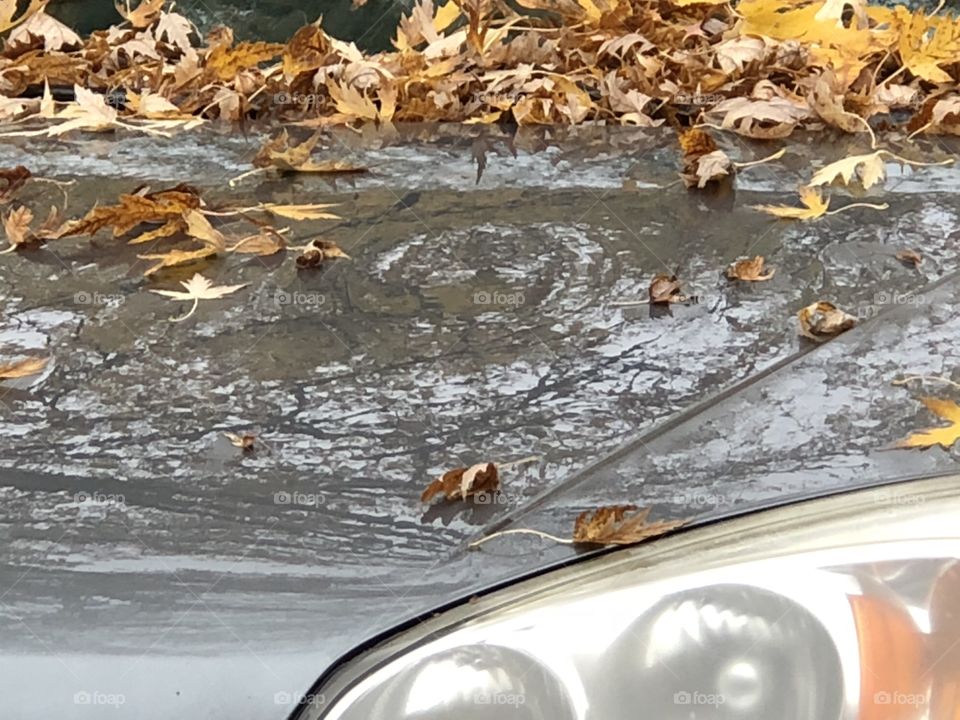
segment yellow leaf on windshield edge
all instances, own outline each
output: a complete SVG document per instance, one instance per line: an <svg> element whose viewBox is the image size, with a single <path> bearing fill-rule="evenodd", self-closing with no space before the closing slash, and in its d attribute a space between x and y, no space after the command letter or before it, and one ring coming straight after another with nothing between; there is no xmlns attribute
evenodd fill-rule
<svg viewBox="0 0 960 720"><path fill-rule="evenodd" d="M781 218L806 220L815 219L822 216L827 212L830 202L829 198L824 199L819 188L804 186L799 189L800 200L805 207L801 208L781 205L756 205L751 207L755 209Z"/></svg>
<svg viewBox="0 0 960 720"><path fill-rule="evenodd" d="M949 421L950 425L929 428L916 432L899 441L896 446L902 448L926 448L938 444L948 450L960 436L960 407L954 401L928 397L924 397L920 399L924 406L939 418Z"/></svg>

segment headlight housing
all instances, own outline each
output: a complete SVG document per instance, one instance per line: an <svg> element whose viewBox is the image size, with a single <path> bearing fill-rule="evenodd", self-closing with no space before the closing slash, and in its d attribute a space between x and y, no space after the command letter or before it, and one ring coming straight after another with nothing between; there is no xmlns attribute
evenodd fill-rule
<svg viewBox="0 0 960 720"><path fill-rule="evenodd" d="M960 714L960 478L952 477L866 490L757 513L608 554L513 586L456 608L400 634L335 669L300 710L297 720L674 720L695 718L753 720L955 720Z"/></svg>

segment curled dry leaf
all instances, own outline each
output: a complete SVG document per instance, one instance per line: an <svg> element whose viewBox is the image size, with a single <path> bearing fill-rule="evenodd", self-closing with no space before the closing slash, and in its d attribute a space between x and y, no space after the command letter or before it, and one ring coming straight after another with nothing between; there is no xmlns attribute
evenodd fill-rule
<svg viewBox="0 0 960 720"><path fill-rule="evenodd" d="M714 140L709 134L699 128L695 128L684 132L678 137L683 156L683 169L680 175L688 188L705 188L709 183L721 181L731 176L736 171L729 157L723 151L718 149Z"/></svg>
<svg viewBox="0 0 960 720"><path fill-rule="evenodd" d="M180 283L186 291L150 290L150 292L178 300L192 300L193 304L189 312L184 316L177 318L171 318L171 322L177 322L185 320L194 313L200 300L217 299L233 293L247 285L245 284L226 286L214 286L210 280L197 272L191 279Z"/></svg>
<svg viewBox="0 0 960 720"><path fill-rule="evenodd" d="M245 452L250 452L254 449L256 440L256 435L248 432L242 434L238 434L231 432L223 432L224 436L230 441L232 445L240 449Z"/></svg>
<svg viewBox="0 0 960 720"><path fill-rule="evenodd" d="M49 361L49 358L29 358L19 361L4 363L0 363L0 379L14 379L34 375L43 371Z"/></svg>
<svg viewBox="0 0 960 720"><path fill-rule="evenodd" d="M895 255L896 259L905 265L915 268L919 267L922 261L922 256L914 250L910 249L900 249Z"/></svg>
<svg viewBox="0 0 960 720"><path fill-rule="evenodd" d="M284 128L280 135L264 144L253 160L254 166L260 168L274 168L282 172L319 173L335 174L342 173L357 173L366 172L367 168L338 161L314 162L309 156L321 137L321 131L317 132L299 145L290 145L287 132Z"/></svg>
<svg viewBox="0 0 960 720"><path fill-rule="evenodd" d="M685 302L687 298L681 293L681 287L676 275L657 274L653 279L649 287L649 302L652 304L663 304L677 302Z"/></svg>
<svg viewBox="0 0 960 720"><path fill-rule="evenodd" d="M286 241L280 233L270 228L265 227L258 233L240 239L234 244L225 249L229 252L266 256L275 254L286 247Z"/></svg>
<svg viewBox="0 0 960 720"><path fill-rule="evenodd" d="M638 509L635 505L618 505L598 508L594 511L584 511L576 518L573 534L573 541L577 543L611 545L628 545L661 535L682 525L684 521L660 521L652 523L646 522L651 508Z"/></svg>
<svg viewBox="0 0 960 720"><path fill-rule="evenodd" d="M779 205L756 205L751 207L757 210L773 215L780 218L791 219L809 220L818 218L826 214L829 206L829 198L824 199L819 189L805 186L799 189L800 201L805 207L801 208Z"/></svg>
<svg viewBox="0 0 960 720"><path fill-rule="evenodd" d="M728 267L726 273L727 277L732 280L753 281L765 281L771 279L776 271L772 269L765 273L765 258L759 255L752 258L742 259L735 262Z"/></svg>
<svg viewBox="0 0 960 720"><path fill-rule="evenodd" d="M468 468L463 467L448 471L428 485L421 495L421 502L429 502L436 496L442 493L446 500L465 500L469 497L485 493L495 492L500 486L498 467L494 462L476 464Z"/></svg>
<svg viewBox="0 0 960 720"><path fill-rule="evenodd" d="M337 244L332 241L313 239L306 247L300 256L296 257L296 263L299 268L315 268L321 266L325 260L340 258L349 259L350 256L345 253Z"/></svg>
<svg viewBox="0 0 960 720"><path fill-rule="evenodd" d="M25 166L19 165L12 168L4 168L0 169L0 181L6 184L0 190L0 205L9 202L15 194L25 183L31 177L31 173Z"/></svg>
<svg viewBox="0 0 960 720"><path fill-rule="evenodd" d="M948 450L960 436L960 407L954 401L928 397L924 397L920 399L924 406L939 418L949 421L948 426L928 428L914 433L897 443L897 447L904 448L926 448L938 444Z"/></svg>
<svg viewBox="0 0 960 720"><path fill-rule="evenodd" d="M798 313L798 318L801 335L816 341L823 341L847 331L856 325L856 318L841 310L831 303L824 301L820 301L802 308Z"/></svg>
<svg viewBox="0 0 960 720"><path fill-rule="evenodd" d="M34 240L30 227L33 220L33 213L29 208L22 206L13 209L2 217L2 222L6 237L10 245L10 249L14 249L26 246Z"/></svg>

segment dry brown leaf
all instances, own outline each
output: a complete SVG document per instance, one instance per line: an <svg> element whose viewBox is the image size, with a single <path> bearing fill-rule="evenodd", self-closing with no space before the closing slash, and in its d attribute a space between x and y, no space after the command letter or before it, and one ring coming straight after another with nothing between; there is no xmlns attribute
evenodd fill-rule
<svg viewBox="0 0 960 720"><path fill-rule="evenodd" d="M0 0L0 34L8 30L27 20L37 13L42 12L49 0L31 0L28 6L18 17L14 17L17 13L19 4L17 0Z"/></svg>
<svg viewBox="0 0 960 720"><path fill-rule="evenodd" d="M333 241L314 239L309 243L300 256L297 257L296 262L297 266L303 268L312 268L319 267L326 260L340 258L349 259L349 256Z"/></svg>
<svg viewBox="0 0 960 720"><path fill-rule="evenodd" d="M28 358L24 360L5 363L0 363L0 379L14 379L34 375L42 372L48 363L50 358Z"/></svg>
<svg viewBox="0 0 960 720"><path fill-rule="evenodd" d="M684 302L687 298L682 295L680 283L675 275L658 274L652 280L648 290L649 296L649 302L653 304L663 304L677 302Z"/></svg>
<svg viewBox="0 0 960 720"><path fill-rule="evenodd" d="M712 137L702 129L695 128L684 132L678 138L683 156L683 169L680 175L689 189L695 187L703 189L710 183L726 180L733 176L735 171L732 163L724 151L718 149Z"/></svg>
<svg viewBox="0 0 960 720"><path fill-rule="evenodd" d="M636 505L617 505L598 508L593 511L585 511L579 514L576 520L573 533L573 542L578 543L608 545L630 545L666 533L682 525L684 521L659 521L652 523L646 522L651 508L638 509Z"/></svg>
<svg viewBox="0 0 960 720"><path fill-rule="evenodd" d="M775 216L780 218L789 219L809 220L818 218L826 214L829 206L829 198L825 199L819 189L805 186L799 189L800 200L805 207L801 208L779 205L756 205L751 207L755 209Z"/></svg>
<svg viewBox="0 0 960 720"><path fill-rule="evenodd" d="M865 190L884 180L885 176L885 163L883 157L885 151L878 151L870 154L851 156L830 164L816 172L808 184L811 186L828 185L841 178L843 184L848 185L855 176Z"/></svg>
<svg viewBox="0 0 960 720"><path fill-rule="evenodd" d="M0 168L0 181L7 183L0 191L0 204L4 204L10 201L15 194L25 183L31 176L31 172L21 164L12 168Z"/></svg>
<svg viewBox="0 0 960 720"><path fill-rule="evenodd" d="M286 247L285 239L280 233L270 228L263 228L259 233L239 239L235 244L226 248L227 252L232 252L262 256L269 256L281 251Z"/></svg>
<svg viewBox="0 0 960 720"><path fill-rule="evenodd" d="M31 47L33 38L43 39L43 47L46 52L75 49L82 44L81 38L70 28L49 15L42 11L33 15L9 34L7 38L7 48L16 48L16 46Z"/></svg>
<svg viewBox="0 0 960 720"><path fill-rule="evenodd" d="M442 493L446 500L465 500L469 497L481 494L495 492L500 486L499 470L494 462L476 464L469 467L463 467L448 471L428 485L421 495L421 502L429 502L436 496Z"/></svg>
<svg viewBox="0 0 960 720"><path fill-rule="evenodd" d="M366 172L367 168L337 161L314 162L309 156L321 137L320 130L299 145L291 146L285 128L277 137L270 140L263 146L253 160L254 167L274 168L283 172L322 173L333 174Z"/></svg>
<svg viewBox="0 0 960 720"><path fill-rule="evenodd" d="M158 253L138 255L138 259L157 261L143 272L144 276L149 276L166 267L172 267L190 264L217 255L218 249L209 245L198 249L173 249L163 253Z"/></svg>
<svg viewBox="0 0 960 720"><path fill-rule="evenodd" d="M904 448L927 448L938 444L948 451L960 436L960 407L954 401L928 397L919 398L924 406L939 418L949 421L948 426L928 428L912 434L897 443L897 447Z"/></svg>
<svg viewBox="0 0 960 720"><path fill-rule="evenodd" d="M182 184L172 188L151 193L120 195L118 205L95 207L82 218L67 224L60 233L61 237L77 235L93 235L107 227L112 227L114 237L120 237L143 223L160 223L165 225L172 220L180 222L190 210L199 208L202 202L198 192L192 187Z"/></svg>
<svg viewBox="0 0 960 720"><path fill-rule="evenodd" d="M335 204L323 203L288 205L286 204L264 203L252 209L265 211L283 217L294 220L340 219L338 215L332 213L326 212L327 209L335 206Z"/></svg>
<svg viewBox="0 0 960 720"><path fill-rule="evenodd" d="M806 337L819 342L826 340L842 333L856 326L856 318L838 308L830 302L819 301L802 308L798 313L800 333Z"/></svg>
<svg viewBox="0 0 960 720"><path fill-rule="evenodd" d="M34 240L34 236L31 232L30 227L34 217L32 212L28 207L20 206L12 210L1 218L6 237L10 245L10 249L26 246Z"/></svg>
<svg viewBox="0 0 960 720"><path fill-rule="evenodd" d="M245 452L250 452L255 449L256 435L250 432L246 432L242 434L238 434L230 432L223 432L224 436L230 441L233 446L238 448Z"/></svg>
<svg viewBox="0 0 960 720"><path fill-rule="evenodd" d="M765 258L759 255L752 258L742 259L735 262L728 267L726 273L727 277L732 280L751 281L765 281L771 279L776 271L772 269L765 273Z"/></svg>
<svg viewBox="0 0 960 720"><path fill-rule="evenodd" d="M896 252L895 256L897 260L906 265L916 268L922 263L922 256L914 250L910 249L902 249Z"/></svg>
<svg viewBox="0 0 960 720"><path fill-rule="evenodd" d="M135 28L142 29L151 26L159 17L166 0L142 0L137 6L131 9L128 2L126 7L117 2L115 5L118 13Z"/></svg>

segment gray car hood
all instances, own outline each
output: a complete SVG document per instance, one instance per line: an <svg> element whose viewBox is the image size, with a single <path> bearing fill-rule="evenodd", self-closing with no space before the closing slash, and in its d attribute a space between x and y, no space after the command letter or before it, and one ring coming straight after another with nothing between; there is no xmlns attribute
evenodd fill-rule
<svg viewBox="0 0 960 720"><path fill-rule="evenodd" d="M82 209L148 180L159 186L187 177L214 201L246 193L251 201L335 202L343 220L294 230L335 239L353 258L312 275L297 272L289 258L230 260L207 273L222 283L249 283L240 300L205 303L185 324L166 322L177 307L148 292L133 250L66 244L3 264L3 338L13 350L55 358L42 376L3 384L0 426L0 634L0 705L6 718L280 719L340 653L412 615L577 555L537 538L509 536L468 552L466 542L496 529L526 527L567 535L580 510L610 503L653 504L656 516L704 519L809 495L956 470L950 451L887 451L893 440L928 422L914 388L890 385L897 376L948 373L960 327L960 280L946 227L957 223L956 171L942 167L887 189L888 213L838 215L814 226L771 223L746 205L780 200L777 188L797 183L790 172L743 178L736 198L696 198L674 187L670 137L616 129L510 139L492 130L424 134L411 129L397 138L334 137L340 152L377 170L349 185L316 179L266 180L228 192L225 178L243 171L260 138L189 136L161 149L140 138L90 145L82 156L47 146L0 149L0 166L24 161L37 173L77 177L72 202ZM487 505L421 505L418 495L431 477L453 466L533 455L540 460L504 472L502 497ZM860 317L858 327L821 346L797 337L794 312L823 296ZM651 274L675 267L701 301L660 311L623 302L643 297ZM719 272L728 261L761 252L778 267L772 282L745 287L728 283ZM262 438L255 453L240 453L221 433L249 429ZM907 243L928 258L919 272L901 267L892 254ZM802 145L790 149L803 173L813 151ZM739 160L769 153L737 145ZM477 156L487 157L486 172L476 181Z"/></svg>

